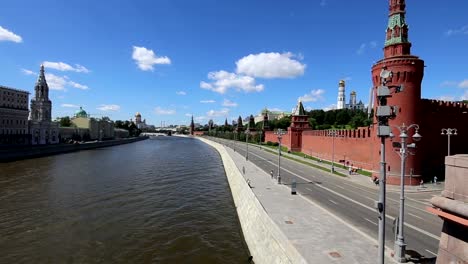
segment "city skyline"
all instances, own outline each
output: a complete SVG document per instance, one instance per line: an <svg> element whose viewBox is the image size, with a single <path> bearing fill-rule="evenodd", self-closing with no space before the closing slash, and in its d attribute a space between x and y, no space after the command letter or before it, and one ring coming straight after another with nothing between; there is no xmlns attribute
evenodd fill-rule
<svg viewBox="0 0 468 264"><path fill-rule="evenodd" d="M357 91L358 100L368 103L369 89L372 85L370 71L371 65L383 57L383 43L387 21L387 1L360 2L350 7L331 0L291 5L260 1L255 3L240 1L218 5L213 1L186 3L182 1L124 3L110 7L104 3L83 2L54 5L52 1L30 2L25 9L24 3L6 3L4 9L8 11L0 20L0 54L5 61L0 67L3 85L32 92L40 63L45 66L53 104L53 117L71 115L81 106L94 115L110 117L115 120L132 118L139 111L149 124L157 125L161 122L188 125L193 114L197 123L206 123L210 118L219 124L258 112L265 107L274 110L291 111L299 97L309 109L328 109L336 105L339 79L346 80L346 97L353 90ZM463 46L468 36L468 25L463 12L468 4L459 0L443 7L412 1L407 3L409 39L413 44L412 53L423 58L427 64L422 86L422 97L446 100L468 100L468 74L463 69L468 52Z"/></svg>

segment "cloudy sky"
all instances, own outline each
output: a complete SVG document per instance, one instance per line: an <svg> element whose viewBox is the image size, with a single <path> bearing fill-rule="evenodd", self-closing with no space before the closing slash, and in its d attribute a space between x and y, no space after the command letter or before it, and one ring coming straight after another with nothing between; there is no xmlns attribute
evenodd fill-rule
<svg viewBox="0 0 468 264"><path fill-rule="evenodd" d="M152 124L188 124L192 114L202 124L211 118L219 123L259 112L263 107L290 112L300 97L307 108L330 109L336 104L338 80L343 79L347 81L346 96L354 89L360 100L367 103L371 86L370 69L373 63L381 58L387 20L388 1L300 0L285 1L275 0L196 1L170 0L99 1L89 0L58 1L54 0L20 0L2 2L0 21L0 85L26 90L32 93L40 63L45 65L53 103L53 116L72 115L80 105L94 116L109 116L113 119L130 119L138 111ZM468 99L468 19L466 15L468 4L467 0L452 0L448 2L407 0L407 22L410 26L409 38L413 44L412 53L424 59L426 64L422 93L423 97L448 100Z"/></svg>

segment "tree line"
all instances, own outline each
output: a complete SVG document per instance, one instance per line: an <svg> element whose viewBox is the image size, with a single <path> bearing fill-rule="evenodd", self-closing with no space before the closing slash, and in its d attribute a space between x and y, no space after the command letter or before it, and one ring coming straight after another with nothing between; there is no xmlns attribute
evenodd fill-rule
<svg viewBox="0 0 468 264"><path fill-rule="evenodd" d="M310 127L315 130L338 129L355 129L359 127L365 127L371 125L372 121L372 112L369 119L367 112L361 110L339 109L331 110L326 111L322 110L316 110L306 111ZM196 130L203 131L209 131L213 130L217 131L230 132L235 131L238 125L230 125L226 122L222 125L215 125L211 120L204 126ZM276 120L268 120L268 126L270 130L282 129L286 129L291 125L292 117L290 116L286 116ZM263 127L263 121L255 123L255 128L260 131ZM243 123L242 127L245 131L249 125Z"/></svg>

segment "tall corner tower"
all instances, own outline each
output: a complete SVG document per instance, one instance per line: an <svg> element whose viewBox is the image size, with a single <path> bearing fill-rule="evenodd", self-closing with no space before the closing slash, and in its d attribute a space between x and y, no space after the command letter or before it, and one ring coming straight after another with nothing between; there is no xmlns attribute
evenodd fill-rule
<svg viewBox="0 0 468 264"><path fill-rule="evenodd" d="M344 80L340 80L339 83L338 94L337 105L337 109L344 109L345 107L345 82Z"/></svg>
<svg viewBox="0 0 468 264"><path fill-rule="evenodd" d="M386 103L389 105L398 106L397 117L389 122L390 126L396 126L416 124L420 121L417 108L421 99L421 84L424 73L424 61L411 54L411 44L408 37L408 25L406 22L406 5L405 0L389 0L389 10L384 49L384 58L373 65L372 70L372 79L374 90L381 84L380 74L382 69L385 68L393 73L392 79L387 80L387 85L394 86L403 85L404 91L391 96ZM388 184L400 184L400 157L392 148L388 143L386 150ZM420 179L416 178L421 175L421 155L409 155L407 161L405 175L409 176L411 170L413 170L413 184ZM378 171L380 157L379 144L374 144L373 163L377 164L374 171ZM392 140L401 141L397 136ZM374 114L378 105L374 104ZM373 101L378 102L375 96ZM395 130L394 135L399 135ZM408 178L405 182L410 183Z"/></svg>
<svg viewBox="0 0 468 264"><path fill-rule="evenodd" d="M45 66L41 65L39 75L35 85L35 96L31 100L31 110L29 120L36 121L51 121L52 104L49 98L49 88L45 78L44 67Z"/></svg>

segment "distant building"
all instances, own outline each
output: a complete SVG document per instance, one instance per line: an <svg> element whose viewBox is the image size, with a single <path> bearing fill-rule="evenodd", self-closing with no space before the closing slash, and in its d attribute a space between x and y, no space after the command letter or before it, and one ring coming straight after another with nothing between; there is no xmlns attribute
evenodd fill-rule
<svg viewBox="0 0 468 264"><path fill-rule="evenodd" d="M146 119L145 118L142 122L142 117L140 113L138 111L135 115L135 125L136 125L138 129L146 129L147 127L146 123Z"/></svg>
<svg viewBox="0 0 468 264"><path fill-rule="evenodd" d="M265 108L257 115L254 118L255 123L261 122L264 120L264 116L266 113L268 121L277 120L287 116L291 116L291 114L290 112L282 111L271 111L266 108Z"/></svg>
<svg viewBox="0 0 468 264"><path fill-rule="evenodd" d="M51 121L52 103L49 98L49 89L44 72L44 66L41 65L39 75L35 87L35 96L31 100L31 110L28 123L29 129L29 133L32 137L30 142L34 145L45 144L55 144L59 143L59 123Z"/></svg>
<svg viewBox="0 0 468 264"><path fill-rule="evenodd" d="M28 144L30 141L30 135L28 129L28 117L29 113L28 106L28 99L29 93L26 91L19 90L3 86L0 86L0 145L15 144Z"/></svg>
<svg viewBox="0 0 468 264"><path fill-rule="evenodd" d="M82 140L86 141L91 140L101 140L118 138L122 137L126 137L124 131L119 131L118 136L113 122L107 119L100 119L92 118L81 106L80 109L76 111L74 116L71 119L71 127L60 127L60 135L62 140L72 139L77 140Z"/></svg>
<svg viewBox="0 0 468 264"><path fill-rule="evenodd" d="M338 96L337 105L336 109L344 109L359 110L363 111L365 110L365 106L361 100L357 103L357 96L356 98L357 93L353 90L350 94L350 97L349 104L345 104L345 81L340 79L339 83Z"/></svg>

